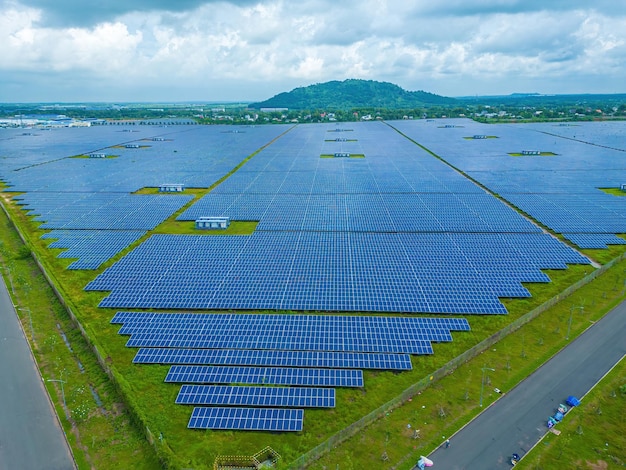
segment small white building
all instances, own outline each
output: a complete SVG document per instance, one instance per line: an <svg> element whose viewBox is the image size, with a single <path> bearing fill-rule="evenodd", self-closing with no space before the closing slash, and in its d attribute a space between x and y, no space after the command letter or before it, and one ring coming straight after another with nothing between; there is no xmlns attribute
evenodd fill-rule
<svg viewBox="0 0 626 470"><path fill-rule="evenodd" d="M90 155L89 153L89 158L106 158L106 154L104 153L91 153Z"/></svg>
<svg viewBox="0 0 626 470"><path fill-rule="evenodd" d="M337 158L348 158L350 157L350 153L348 152L336 152L335 154L334 152L334 157Z"/></svg>
<svg viewBox="0 0 626 470"><path fill-rule="evenodd" d="M626 184L621 184L620 189L622 190L620 191L626 192Z"/></svg>
<svg viewBox="0 0 626 470"><path fill-rule="evenodd" d="M140 145L138 144L127 144L126 143L125 148L132 149L136 149L140 148Z"/></svg>
<svg viewBox="0 0 626 470"><path fill-rule="evenodd" d="M539 155L542 153L538 150L522 150L521 154L524 155Z"/></svg>
<svg viewBox="0 0 626 470"><path fill-rule="evenodd" d="M475 135L474 134L473 139L485 139L488 137L485 135Z"/></svg>
<svg viewBox="0 0 626 470"><path fill-rule="evenodd" d="M199 217L195 222L195 229L227 229L230 224L230 217Z"/></svg>
<svg viewBox="0 0 626 470"><path fill-rule="evenodd" d="M159 192L182 192L184 191L184 187L185 185L181 183L167 183L159 185Z"/></svg>

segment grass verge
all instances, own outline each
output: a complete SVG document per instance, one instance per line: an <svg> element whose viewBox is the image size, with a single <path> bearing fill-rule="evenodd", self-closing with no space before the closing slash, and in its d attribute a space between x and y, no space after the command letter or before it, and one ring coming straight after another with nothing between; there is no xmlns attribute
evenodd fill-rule
<svg viewBox="0 0 626 470"><path fill-rule="evenodd" d="M626 360L622 359L593 390L589 392L582 401L580 406L570 410L563 421L558 425L559 435L548 433L544 438L518 465L520 469L577 469L606 470L624 468L626 464Z"/></svg>

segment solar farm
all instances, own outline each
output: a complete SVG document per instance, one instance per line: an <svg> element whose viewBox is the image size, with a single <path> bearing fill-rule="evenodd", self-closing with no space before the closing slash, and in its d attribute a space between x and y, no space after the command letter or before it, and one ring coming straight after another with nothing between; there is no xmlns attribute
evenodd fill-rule
<svg viewBox="0 0 626 470"><path fill-rule="evenodd" d="M404 389L422 360L442 352L457 338L473 338L475 326L487 317L507 317L507 301L531 298L530 286L550 284L549 271L564 271L575 265L595 267L583 250L626 244L626 198L617 195L626 178L626 125L618 123L486 125L463 119L258 126L133 126L132 131L114 126L44 130L26 134L15 128L0 132L0 180L48 249L57 249L58 267L81 274L83 292L96 302L83 319L136 394L151 387L162 400L154 409L171 416L163 426L188 428L188 439L204 442L213 437L198 430L226 433L218 448L205 449L205 457L246 448L245 436L260 432L277 449L285 437L298 455L319 442L308 433L322 434L313 422L324 421L335 433L350 423L342 418L349 403L381 385L379 373ZM193 230L194 221L208 216L256 224L251 234L216 230ZM165 183L175 183L186 190L166 195L156 190ZM165 419L142 410L154 427ZM166 225L187 228L182 234L162 227ZM108 158L88 158L97 152Z"/></svg>

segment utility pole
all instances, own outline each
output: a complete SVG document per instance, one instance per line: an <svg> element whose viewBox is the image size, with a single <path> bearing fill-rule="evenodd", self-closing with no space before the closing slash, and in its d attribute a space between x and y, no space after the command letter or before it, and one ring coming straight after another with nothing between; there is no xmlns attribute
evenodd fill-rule
<svg viewBox="0 0 626 470"><path fill-rule="evenodd" d="M482 373L481 388L479 404L481 408L483 405L483 394L485 374L486 371L495 371L495 369L486 367L485 366L480 369L482 369Z"/></svg>

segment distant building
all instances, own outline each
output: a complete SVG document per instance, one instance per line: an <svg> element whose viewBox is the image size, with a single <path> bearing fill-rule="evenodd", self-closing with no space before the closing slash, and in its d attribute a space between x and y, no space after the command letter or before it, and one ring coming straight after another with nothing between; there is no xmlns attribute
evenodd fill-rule
<svg viewBox="0 0 626 470"><path fill-rule="evenodd" d="M230 217L199 217L195 222L195 229L227 229L230 224Z"/></svg>
<svg viewBox="0 0 626 470"><path fill-rule="evenodd" d="M520 153L523 155L539 155L542 153L538 150L524 150Z"/></svg>
<svg viewBox="0 0 626 470"><path fill-rule="evenodd" d="M159 192L183 192L184 190L184 184L176 183L168 183L164 184L159 185Z"/></svg>
<svg viewBox="0 0 626 470"><path fill-rule="evenodd" d="M132 149L136 149L140 148L140 145L138 144L127 144L126 143L125 148Z"/></svg>
<svg viewBox="0 0 626 470"><path fill-rule="evenodd" d="M485 135L475 135L474 134L473 139L485 139L488 137Z"/></svg>
<svg viewBox="0 0 626 470"><path fill-rule="evenodd" d="M89 153L89 158L106 158L106 154L104 153L91 153L90 155Z"/></svg>
<svg viewBox="0 0 626 470"><path fill-rule="evenodd" d="M348 152L336 152L335 154L334 152L334 157L337 158L348 158L350 157L350 153Z"/></svg>

